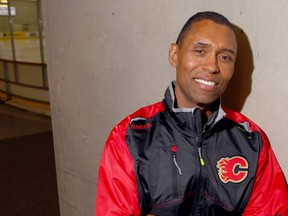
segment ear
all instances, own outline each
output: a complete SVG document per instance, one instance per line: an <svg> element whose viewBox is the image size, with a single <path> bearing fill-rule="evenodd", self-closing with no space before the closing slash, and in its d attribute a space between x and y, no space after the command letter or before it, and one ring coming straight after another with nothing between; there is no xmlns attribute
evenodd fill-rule
<svg viewBox="0 0 288 216"><path fill-rule="evenodd" d="M177 65L178 48L178 45L175 43L173 43L170 45L169 52L169 62L172 67L176 67Z"/></svg>

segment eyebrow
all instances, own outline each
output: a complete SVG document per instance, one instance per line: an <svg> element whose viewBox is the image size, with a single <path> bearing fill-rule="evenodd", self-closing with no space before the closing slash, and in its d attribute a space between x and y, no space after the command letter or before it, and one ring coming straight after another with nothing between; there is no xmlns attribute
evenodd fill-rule
<svg viewBox="0 0 288 216"><path fill-rule="evenodd" d="M212 46L210 44L203 42L197 42L193 44L196 46L207 47ZM233 50L228 48L224 48L223 51L226 51L230 53L235 55L237 53Z"/></svg>

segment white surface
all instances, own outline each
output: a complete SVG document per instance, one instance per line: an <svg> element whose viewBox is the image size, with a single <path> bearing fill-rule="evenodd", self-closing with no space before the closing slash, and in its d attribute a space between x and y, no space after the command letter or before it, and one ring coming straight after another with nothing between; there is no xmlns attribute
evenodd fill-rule
<svg viewBox="0 0 288 216"><path fill-rule="evenodd" d="M17 39L15 41L16 61L21 61L35 63L41 63L40 46L40 44L39 39ZM13 60L12 46L10 40L0 40L0 58L4 59Z"/></svg>

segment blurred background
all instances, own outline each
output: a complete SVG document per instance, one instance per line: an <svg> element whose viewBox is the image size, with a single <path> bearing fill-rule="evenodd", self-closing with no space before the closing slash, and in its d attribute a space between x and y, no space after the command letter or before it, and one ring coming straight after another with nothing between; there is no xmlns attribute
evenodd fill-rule
<svg viewBox="0 0 288 216"><path fill-rule="evenodd" d="M41 1L33 0L0 0L0 191L1 195L0 202L0 215L6 216L39 215L56 216L60 215L57 186L53 140L49 95L47 76L47 67L44 53L45 41L42 18Z"/></svg>

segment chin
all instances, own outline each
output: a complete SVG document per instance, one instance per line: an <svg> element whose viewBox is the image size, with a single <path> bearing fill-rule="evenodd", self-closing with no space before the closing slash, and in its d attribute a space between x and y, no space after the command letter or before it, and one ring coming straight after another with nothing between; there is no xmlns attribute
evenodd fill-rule
<svg viewBox="0 0 288 216"><path fill-rule="evenodd" d="M214 101L218 100L216 99L218 98L211 100L212 99L208 100L202 100L197 103L199 107L205 108L205 107L209 106L214 103Z"/></svg>

